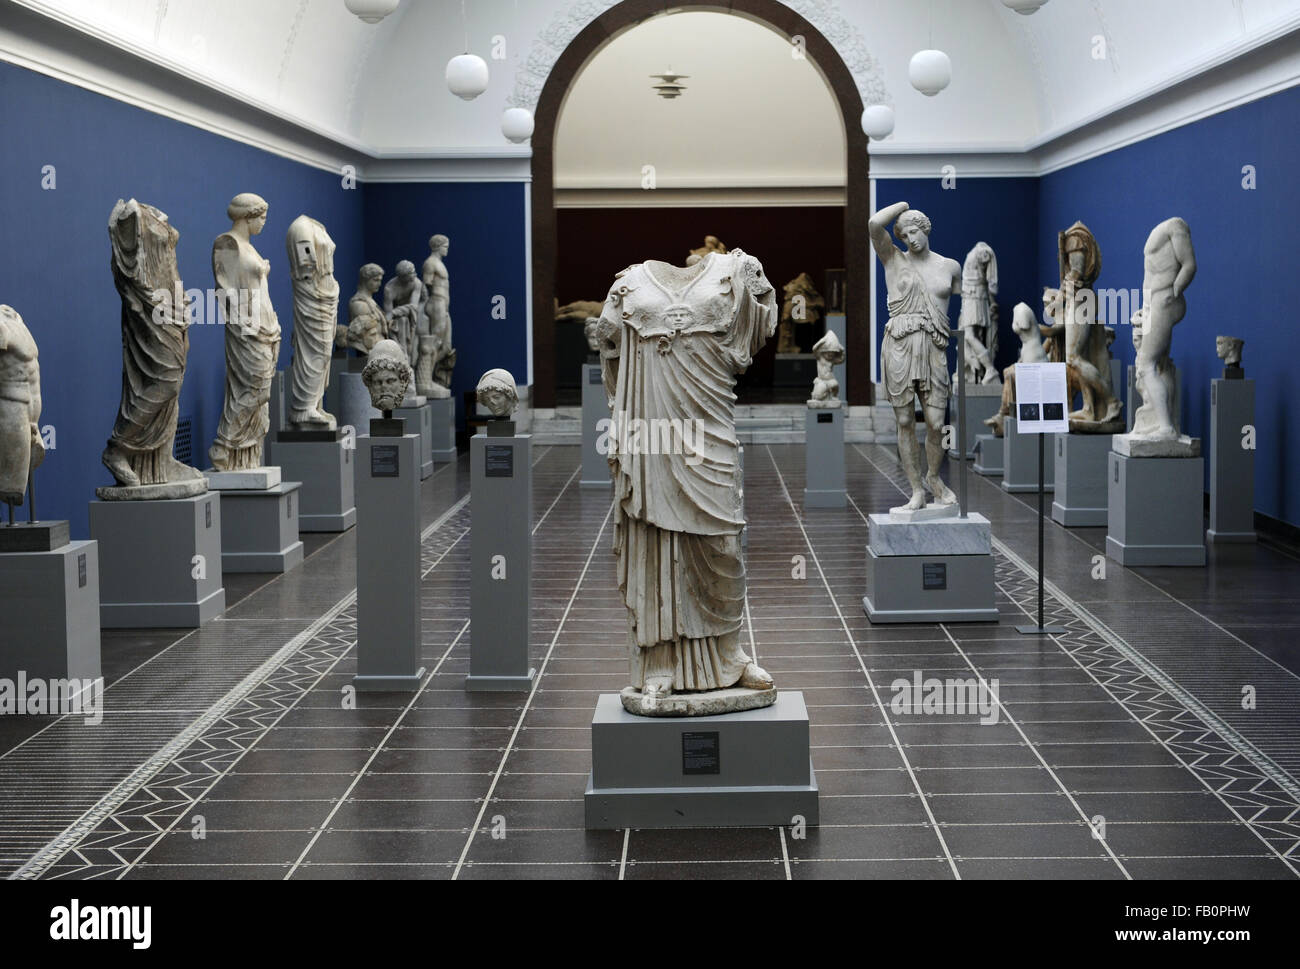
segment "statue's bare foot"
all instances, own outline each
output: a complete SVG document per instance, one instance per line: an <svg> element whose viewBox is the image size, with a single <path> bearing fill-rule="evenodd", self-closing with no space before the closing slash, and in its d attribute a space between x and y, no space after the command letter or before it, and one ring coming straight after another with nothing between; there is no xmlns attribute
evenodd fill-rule
<svg viewBox="0 0 1300 969"><path fill-rule="evenodd" d="M912 497L904 507L907 510L919 510L925 507L926 501L926 495L923 489L914 490Z"/></svg>
<svg viewBox="0 0 1300 969"><path fill-rule="evenodd" d="M668 676L656 676L647 678L642 690L643 697L647 700L652 701L665 698L672 693L672 678Z"/></svg>
<svg viewBox="0 0 1300 969"><path fill-rule="evenodd" d="M140 487L139 477L130 466L124 454L116 447L110 444L102 454L102 461L117 481L121 487Z"/></svg>
<svg viewBox="0 0 1300 969"><path fill-rule="evenodd" d="M957 500L956 496L936 474L927 475L926 482L930 490L933 494L937 504L946 505L955 504Z"/></svg>
<svg viewBox="0 0 1300 969"><path fill-rule="evenodd" d="M772 677L763 669L756 664L751 662L746 667L739 682L740 686L747 689L760 690L772 689L774 682Z"/></svg>
<svg viewBox="0 0 1300 969"><path fill-rule="evenodd" d="M993 384L998 381L999 376L995 368L990 367L986 372L984 377L981 383L985 385Z"/></svg>

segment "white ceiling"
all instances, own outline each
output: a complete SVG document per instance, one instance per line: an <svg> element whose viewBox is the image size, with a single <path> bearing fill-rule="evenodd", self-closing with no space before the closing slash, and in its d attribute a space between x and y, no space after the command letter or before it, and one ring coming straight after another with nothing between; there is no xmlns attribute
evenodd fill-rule
<svg viewBox="0 0 1300 969"><path fill-rule="evenodd" d="M529 103L555 57L582 26L615 4L612 0L471 0L467 27L462 25L460 0L403 0L400 10L376 27L361 23L336 0L14 0L31 8L351 146L381 156L499 152L506 144L499 130L500 113L512 100ZM1228 60L1300 25L1300 0L1052 0L1032 17L1020 17L995 0L933 0L933 34L927 0L786 0L850 56L861 89L885 94L899 113L895 135L872 152L1017 151L1040 144L1171 83ZM447 93L442 74L448 58L463 51L467 32L471 50L489 57L495 36L505 38L506 58L492 61L491 89L475 102L463 102ZM952 87L935 98L924 98L907 85L907 64L912 52L932 44L949 52L955 69ZM1107 38L1107 58L1097 61L1091 53L1099 36Z"/></svg>

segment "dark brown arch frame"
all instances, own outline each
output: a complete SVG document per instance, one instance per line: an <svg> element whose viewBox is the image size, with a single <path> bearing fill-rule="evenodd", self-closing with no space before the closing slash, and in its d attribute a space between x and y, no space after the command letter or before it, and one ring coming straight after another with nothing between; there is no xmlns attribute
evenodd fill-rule
<svg viewBox="0 0 1300 969"><path fill-rule="evenodd" d="M847 354L852 366L846 396L851 406L873 403L873 386L869 369L870 353L871 259L867 229L870 207L868 139L858 123L864 108L854 77L832 44L808 21L778 0L734 0L724 3L653 0L625 0L593 20L567 47L555 64L545 84L535 112L531 195L533 307L533 407L554 408L556 399L554 299L557 241L554 176L554 149L556 126L570 85L593 55L618 34L669 9L693 8L737 14L763 23L789 37L804 36L807 55L822 73L838 103L844 122L847 150L845 228Z"/></svg>

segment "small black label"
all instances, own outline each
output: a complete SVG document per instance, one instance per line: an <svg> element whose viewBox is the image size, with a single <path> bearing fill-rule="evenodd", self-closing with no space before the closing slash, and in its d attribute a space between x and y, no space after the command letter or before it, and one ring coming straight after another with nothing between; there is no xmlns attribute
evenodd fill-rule
<svg viewBox="0 0 1300 969"><path fill-rule="evenodd" d="M212 501L205 502L205 528L211 528L212 524Z"/></svg>
<svg viewBox="0 0 1300 969"><path fill-rule="evenodd" d="M1057 450L1058 456L1064 457L1064 435L1058 435L1057 442L1058 445Z"/></svg>
<svg viewBox="0 0 1300 969"><path fill-rule="evenodd" d="M817 416L817 423L822 424L826 424L833 423L833 414L827 413L819 413Z"/></svg>
<svg viewBox="0 0 1300 969"><path fill-rule="evenodd" d="M1114 471L1114 482L1119 484L1120 476L1120 465L1117 459L1113 461Z"/></svg>
<svg viewBox="0 0 1300 969"><path fill-rule="evenodd" d="M592 385L599 385L603 384L603 378L601 369L598 367L592 367L588 373L588 382Z"/></svg>
<svg viewBox="0 0 1300 969"><path fill-rule="evenodd" d="M495 445L487 444L485 448L485 471L486 477L513 478L514 454L514 447L507 445Z"/></svg>
<svg viewBox="0 0 1300 969"><path fill-rule="evenodd" d="M683 732L682 737L682 771L684 775L720 775L720 741L718 732Z"/></svg>
<svg viewBox="0 0 1300 969"><path fill-rule="evenodd" d="M371 478L395 478L400 476L400 450L398 445L371 445Z"/></svg>
<svg viewBox="0 0 1300 969"><path fill-rule="evenodd" d="M923 591L942 591L947 589L947 568L946 563L923 563Z"/></svg>
<svg viewBox="0 0 1300 969"><path fill-rule="evenodd" d="M83 588L87 586L88 576L87 572L88 566L86 553L80 553L78 556L78 584L79 588Z"/></svg>

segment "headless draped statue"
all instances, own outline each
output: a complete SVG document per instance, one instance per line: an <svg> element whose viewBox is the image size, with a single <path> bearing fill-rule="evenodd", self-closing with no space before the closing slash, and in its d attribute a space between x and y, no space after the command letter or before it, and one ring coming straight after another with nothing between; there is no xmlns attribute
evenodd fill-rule
<svg viewBox="0 0 1300 969"><path fill-rule="evenodd" d="M619 273L604 306L598 327L604 386L611 403L615 428L609 461L613 472L618 583L629 613L630 687L622 692L625 709L641 715L696 715L771 705L777 696L770 676L752 661L740 645L746 581L739 536L743 527L738 445L734 421L734 381L774 332L777 322L776 296L757 259L737 249L726 255L710 251L693 267L679 268L663 262L642 263Z"/></svg>
<svg viewBox="0 0 1300 969"><path fill-rule="evenodd" d="M214 470L221 472L250 470L262 466L264 440L269 428L269 400L281 342L281 329L266 286L271 263L261 258L250 239L265 228L269 204L256 194L246 193L236 196L227 209L233 228L215 239L212 254L213 273L224 315L226 360L225 400L216 438L209 452Z"/></svg>
<svg viewBox="0 0 1300 969"><path fill-rule="evenodd" d="M293 359L287 386L288 423L301 430L334 430L337 425L335 418L322 409L337 326L339 286L333 274L334 243L321 223L303 214L291 224L286 240L294 295Z"/></svg>

